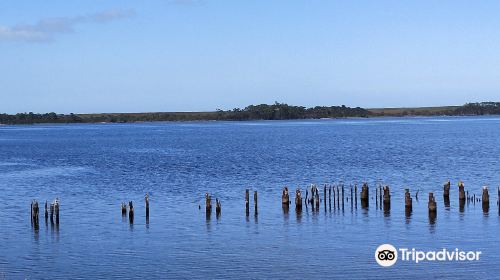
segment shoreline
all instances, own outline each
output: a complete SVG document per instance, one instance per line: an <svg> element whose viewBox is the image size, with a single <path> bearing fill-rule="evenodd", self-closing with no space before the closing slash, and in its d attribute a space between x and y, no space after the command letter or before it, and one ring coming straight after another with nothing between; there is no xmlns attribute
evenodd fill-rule
<svg viewBox="0 0 500 280"><path fill-rule="evenodd" d="M470 103L460 106L450 106L428 107L374 108L348 107L344 105L338 106L320 106L312 107L294 106L282 103L250 105L242 109L237 108L225 111L221 110L205 112L157 112L135 113L116 113L58 114L53 112L41 114L30 112L11 115L7 114L0 114L0 124L8 125L29 124L51 124L74 123L126 123L159 122L212 121L247 121L270 120L302 120L325 119L370 118L399 117L439 117L500 115L500 102L484 102L480 103Z"/></svg>

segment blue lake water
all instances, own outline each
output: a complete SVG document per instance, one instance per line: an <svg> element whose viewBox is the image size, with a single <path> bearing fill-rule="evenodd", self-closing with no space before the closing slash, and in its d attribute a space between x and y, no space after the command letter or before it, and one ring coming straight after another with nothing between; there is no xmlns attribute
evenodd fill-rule
<svg viewBox="0 0 500 280"><path fill-rule="evenodd" d="M150 278L155 279L200 278L277 279L372 278L498 278L500 274L500 220L497 202L497 187L500 183L500 117L445 117L281 121L42 125L22 126L0 126L0 279ZM289 186L291 201L298 186L305 197L305 188L312 183L318 184L323 200L323 184L345 184L345 198L350 198L350 186L366 181L371 186L369 210L346 201L343 210L321 204L319 211L313 212L309 206L298 215L292 202L288 213L284 213L281 202L282 186ZM482 251L481 260L473 262L398 262L391 268L380 267L374 260L375 249L382 243L425 250L454 249ZM38 231L30 221L30 199L51 200L57 197L61 203L61 218L58 226L45 223L42 212ZM461 179L469 193L480 196L482 185L490 186L490 211L484 214L481 203L469 203L460 212L457 183ZM390 213L376 208L375 187L377 183L389 184L392 196ZM207 191L222 201L222 215L205 216L204 195ZM259 195L259 214L246 216L244 198L246 188L251 190L251 207L255 189ZM413 196L419 189L419 201L413 200L413 212L409 218L404 213L404 188L409 188ZM135 202L135 216L133 224L121 216L120 203L130 200ZM436 220L430 219L427 207L428 192L435 192L438 207ZM444 208L442 183L449 179L452 183L450 208ZM150 220L146 224L144 200L145 192L150 194Z"/></svg>

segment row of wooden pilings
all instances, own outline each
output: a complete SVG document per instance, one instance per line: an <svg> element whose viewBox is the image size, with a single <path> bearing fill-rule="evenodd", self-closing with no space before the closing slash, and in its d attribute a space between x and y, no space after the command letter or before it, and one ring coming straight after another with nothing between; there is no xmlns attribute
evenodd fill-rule
<svg viewBox="0 0 500 280"><path fill-rule="evenodd" d="M344 202L350 202L351 206L357 208L358 198L358 185L350 186L350 196L345 198L345 190L344 185L331 186L327 187L325 183L323 191L323 202L326 211L327 201L331 209L332 200L334 207L344 209ZM295 206L297 211L302 211L303 201L306 207L311 206L313 211L318 210L321 202L318 186L312 185L306 192L305 199L302 199L302 193L300 187L295 190ZM490 199L488 187L483 187L481 198L471 195L465 190L463 182L458 182L459 198L459 205L461 212L466 202L471 203L482 202L483 207L483 211L488 212ZM389 186L382 186L380 185L375 188L376 193L375 195L376 207L389 212L391 203L391 194ZM361 208L368 208L370 199L368 183L364 183L361 188L360 196ZM406 213L411 213L413 209L413 200L409 189L405 189L404 200ZM437 210L437 205L433 191L429 192L428 201L428 210L430 214L436 214ZM445 207L450 207L450 194L451 184L449 180L443 187L443 195ZM282 191L282 204L285 211L287 211L291 201L288 187L284 187ZM245 195L245 203L246 215L248 216L250 212L250 190L246 188ZM206 212L209 216L212 211L211 194L205 193L206 207ZM254 214L258 215L258 210L257 191L254 191ZM220 200L216 199L216 214L218 218L221 213L221 205ZM500 187L497 188L498 196L497 203L500 216ZM418 202L418 191L416 191L415 197Z"/></svg>
<svg viewBox="0 0 500 280"><path fill-rule="evenodd" d="M59 211L60 207L59 200L57 197L50 205L50 220L51 224L55 224L58 225L59 223ZM32 200L31 205L31 222L34 228L37 229L39 228L39 204L37 200ZM46 222L48 222L49 216L49 206L47 201L45 201L44 216Z"/></svg>

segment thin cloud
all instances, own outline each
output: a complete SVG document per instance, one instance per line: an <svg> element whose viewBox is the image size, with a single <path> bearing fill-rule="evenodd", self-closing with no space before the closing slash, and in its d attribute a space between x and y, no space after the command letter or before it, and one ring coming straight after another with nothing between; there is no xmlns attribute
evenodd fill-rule
<svg viewBox="0 0 500 280"><path fill-rule="evenodd" d="M111 10L98 13L71 17L48 18L40 20L34 24L20 24L9 27L0 25L0 41L9 42L43 42L52 41L56 35L66 33L74 32L74 27L79 24L90 23L101 23L132 17L135 13L131 10Z"/></svg>

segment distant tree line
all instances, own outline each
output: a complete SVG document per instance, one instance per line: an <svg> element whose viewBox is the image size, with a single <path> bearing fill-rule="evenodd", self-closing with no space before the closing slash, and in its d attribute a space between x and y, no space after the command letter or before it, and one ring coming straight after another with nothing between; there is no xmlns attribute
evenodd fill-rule
<svg viewBox="0 0 500 280"><path fill-rule="evenodd" d="M4 114L0 114L0 124L23 124L46 123L88 123L109 122L114 123L137 122L170 121L220 120L277 120L300 119L338 118L357 117L398 116L415 115L413 116L458 115L500 115L500 102L467 103L466 105L451 108L447 107L427 109L398 109L390 113L386 112L375 112L365 109L359 107L353 108L345 106L319 106L307 108L302 106L294 106L282 103L251 105L242 109L238 108L230 110L217 110L214 112L169 112L147 113L85 114L57 114L53 112L43 114L39 114L31 112L27 113L19 113L14 115Z"/></svg>
<svg viewBox="0 0 500 280"><path fill-rule="evenodd" d="M468 103L456 109L455 110L455 114L458 115L500 115L500 102L483 102L479 103Z"/></svg>
<svg viewBox="0 0 500 280"><path fill-rule="evenodd" d="M308 108L301 106L293 106L286 104L277 102L272 105L263 104L257 105L250 105L243 109L236 108L228 111L217 110L218 119L223 120L277 120L300 119L338 118L355 117L370 117L370 112L362 108L351 108L344 105L340 106L332 106L328 107L324 106L319 106Z"/></svg>

